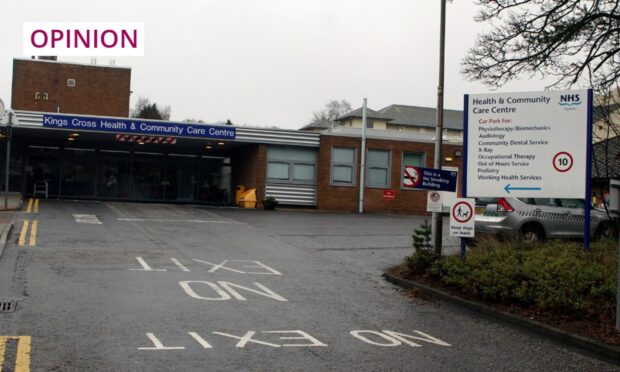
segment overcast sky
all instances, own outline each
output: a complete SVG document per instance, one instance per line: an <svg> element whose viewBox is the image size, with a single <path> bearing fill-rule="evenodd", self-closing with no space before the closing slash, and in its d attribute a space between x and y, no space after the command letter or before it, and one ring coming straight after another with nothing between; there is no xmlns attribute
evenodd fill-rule
<svg viewBox="0 0 620 372"><path fill-rule="evenodd" d="M153 102L172 107L172 121L192 118L212 122L230 119L233 123L296 129L308 123L313 111L320 109L329 99L347 99L356 109L367 96L369 107L376 110L392 104L400 104L435 107L438 69L439 0L309 0L305 1L287 0L148 1L144 0L56 0L52 1L12 0L1 3L0 40L0 98L9 106L13 58L22 56L22 24L28 21L124 21L145 23L146 49L144 57L97 57L97 63L106 65L114 58L117 66L132 67L132 106L138 97L147 97ZM462 109L463 93L486 93L489 89L480 84L468 82L460 75L460 61L483 26L472 21L477 8L473 0L456 0L448 5L447 22L445 106L451 109ZM543 90L545 85L540 81L524 80L505 87L501 91ZM90 63L90 58L60 57L61 61Z"/></svg>

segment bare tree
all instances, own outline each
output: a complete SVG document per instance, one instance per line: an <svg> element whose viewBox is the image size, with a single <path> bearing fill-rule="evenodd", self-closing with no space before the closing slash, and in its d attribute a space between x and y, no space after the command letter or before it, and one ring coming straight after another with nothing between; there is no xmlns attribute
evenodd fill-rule
<svg viewBox="0 0 620 372"><path fill-rule="evenodd" d="M168 120L170 119L171 110L170 106L166 106L162 108L158 108L156 103L151 104L149 99L144 97L139 97L136 103L134 108L131 113L131 117L147 119Z"/></svg>
<svg viewBox="0 0 620 372"><path fill-rule="evenodd" d="M620 61L618 54L620 50L620 3L616 0L594 0L590 1L574 0L477 0L482 8L475 20L490 24L492 29L479 35L474 47L469 50L463 61L463 72L470 80L477 80L494 87L498 87L522 75L551 77L553 81L551 86L567 87L592 77L593 86L603 88L613 85L620 76Z"/></svg>
<svg viewBox="0 0 620 372"><path fill-rule="evenodd" d="M347 113L352 111L351 103L343 99L341 100L331 100L327 102L324 108L320 110L313 113L312 121L324 119L333 121Z"/></svg>

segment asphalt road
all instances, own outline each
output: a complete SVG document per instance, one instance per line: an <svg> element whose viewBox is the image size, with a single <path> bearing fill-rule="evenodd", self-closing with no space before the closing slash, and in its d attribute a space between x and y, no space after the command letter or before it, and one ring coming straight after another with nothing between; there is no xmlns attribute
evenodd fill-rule
<svg viewBox="0 0 620 372"><path fill-rule="evenodd" d="M315 212L246 210L165 205L55 201L41 201L38 213L21 213L0 264L0 300L18 299L17 312L0 314L0 362L7 369L42 371L206 371L270 370L447 371L525 371L532 370L617 371L614 366L517 329L481 317L466 310L444 303L412 299L379 276L384 268L398 263L410 251L411 231L422 219L409 216L363 215ZM25 231L21 219L30 221Z"/></svg>

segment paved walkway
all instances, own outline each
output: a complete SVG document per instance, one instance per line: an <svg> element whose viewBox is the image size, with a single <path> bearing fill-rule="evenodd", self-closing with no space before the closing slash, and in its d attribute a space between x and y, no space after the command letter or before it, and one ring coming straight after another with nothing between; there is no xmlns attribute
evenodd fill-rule
<svg viewBox="0 0 620 372"><path fill-rule="evenodd" d="M7 200L7 209L4 208L4 195L3 192L0 196L0 259L3 253L9 231L12 226L16 212L21 208L22 204L22 199L21 194L15 193L9 193Z"/></svg>

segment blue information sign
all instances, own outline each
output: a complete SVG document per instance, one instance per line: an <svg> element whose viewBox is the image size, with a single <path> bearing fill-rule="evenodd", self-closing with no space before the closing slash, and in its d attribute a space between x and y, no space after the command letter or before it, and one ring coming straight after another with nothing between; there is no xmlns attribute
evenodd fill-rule
<svg viewBox="0 0 620 372"><path fill-rule="evenodd" d="M97 131L134 134L174 137L188 137L222 139L235 139L236 135L236 128L231 127L184 123L145 121L137 118L125 119L98 117L89 117L68 115L46 114L43 117L43 126L49 128L92 131Z"/></svg>
<svg viewBox="0 0 620 372"><path fill-rule="evenodd" d="M406 166L404 170L403 187L410 188L434 190L454 192L456 191L457 177L457 171L448 171L436 169L410 166Z"/></svg>

